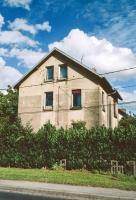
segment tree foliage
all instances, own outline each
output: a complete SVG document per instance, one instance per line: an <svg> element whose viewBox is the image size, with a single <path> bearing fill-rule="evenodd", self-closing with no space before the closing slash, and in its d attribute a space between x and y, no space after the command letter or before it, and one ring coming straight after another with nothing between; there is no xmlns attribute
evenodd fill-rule
<svg viewBox="0 0 136 200"><path fill-rule="evenodd" d="M2 94L4 93L0 92L0 119L5 120L3 119L8 119L10 123L11 122L12 123L13 122L17 119L17 115L18 101L18 92L14 90L9 86L7 90L6 94Z"/></svg>
<svg viewBox="0 0 136 200"><path fill-rule="evenodd" d="M110 160L117 160L123 162L129 160L136 160L136 118L128 117L121 120L118 128L113 129L109 128L101 127L96 127L89 130L85 128L84 123L76 124L74 122L74 128L64 129L62 128L58 129L49 123L45 124L37 133L34 133L31 127L23 127L20 120L17 116L17 92L9 88L6 95L0 93L0 166L22 167L25 168L40 168L44 166L50 168L58 161L62 159L67 159L67 169L78 169L85 168L89 170L95 169L100 170L106 170L110 168Z"/></svg>

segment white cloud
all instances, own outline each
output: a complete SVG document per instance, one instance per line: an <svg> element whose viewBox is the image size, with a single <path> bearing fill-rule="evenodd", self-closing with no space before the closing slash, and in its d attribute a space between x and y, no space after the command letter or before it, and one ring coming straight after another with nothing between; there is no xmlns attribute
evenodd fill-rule
<svg viewBox="0 0 136 200"><path fill-rule="evenodd" d="M1 32L0 33L0 44L23 44L28 45L34 47L38 45L38 42L33 40L28 37L23 35L23 34L18 31L3 31Z"/></svg>
<svg viewBox="0 0 136 200"><path fill-rule="evenodd" d="M125 91L126 90L121 90L120 93L122 95L123 99L123 101L136 101L136 90L135 90L131 92Z"/></svg>
<svg viewBox="0 0 136 200"><path fill-rule="evenodd" d="M83 63L87 65L88 67L93 68L91 67L96 67L98 73L100 73L117 70L135 66L136 64L136 57L132 51L130 50L132 49L125 48L121 48L113 46L110 42L105 39L100 40L94 36L90 36L82 31L78 29L74 29L70 31L70 33L63 40L59 41L53 43L48 46L50 51L53 47L56 47L66 52L74 57L80 61L83 55ZM136 71L133 70L128 72L122 73L122 76L127 75L136 75Z"/></svg>
<svg viewBox="0 0 136 200"><path fill-rule="evenodd" d="M129 112L134 113L136 114L136 102L135 104L136 98L136 90L130 91L126 91L122 89L122 90L119 91L122 97L123 97L123 101L124 101L122 104L122 101L120 105L119 103L119 107L121 108L125 108L127 110L128 114ZM125 102L131 102L129 103L124 103Z"/></svg>
<svg viewBox="0 0 136 200"><path fill-rule="evenodd" d="M20 18L16 18L14 21L9 23L9 28L15 31L24 31L32 33L30 34L35 34L40 30L44 31L45 29L48 33L49 32L51 31L51 27L48 21L45 22L41 24L37 24L33 25L28 24L27 20L25 19Z"/></svg>
<svg viewBox="0 0 136 200"><path fill-rule="evenodd" d="M7 56L8 50L9 49L1 48L0 49L0 56Z"/></svg>
<svg viewBox="0 0 136 200"><path fill-rule="evenodd" d="M35 51L31 49L20 49L14 48L10 51L10 55L8 56L15 57L20 61L20 64L22 64L29 68L30 68L39 62L41 59L42 58L45 56L45 53L40 50Z"/></svg>
<svg viewBox="0 0 136 200"><path fill-rule="evenodd" d="M30 5L32 1L33 0L4 0L4 4L9 6L12 7L21 7L27 10L30 10Z"/></svg>
<svg viewBox="0 0 136 200"><path fill-rule="evenodd" d="M4 18L0 13L0 31L2 27L5 23L4 20Z"/></svg>
<svg viewBox="0 0 136 200"><path fill-rule="evenodd" d="M43 30L41 31L46 30L48 32L49 32L51 31L51 27L48 21L45 22L41 24L36 24L35 27L37 30Z"/></svg>
<svg viewBox="0 0 136 200"><path fill-rule="evenodd" d="M22 30L27 31L33 34L37 33L36 32L35 28L33 27L35 26L29 25L27 24L27 20L23 19L16 18L13 22L10 22L9 27L11 29L15 31Z"/></svg>
<svg viewBox="0 0 136 200"><path fill-rule="evenodd" d="M0 57L0 89L7 88L8 85L13 85L20 77L21 79L22 74L16 69L10 66L6 66L6 62L3 60L4 59Z"/></svg>
<svg viewBox="0 0 136 200"><path fill-rule="evenodd" d="M6 62L5 61L1 56L0 59L0 65L1 67L5 66Z"/></svg>

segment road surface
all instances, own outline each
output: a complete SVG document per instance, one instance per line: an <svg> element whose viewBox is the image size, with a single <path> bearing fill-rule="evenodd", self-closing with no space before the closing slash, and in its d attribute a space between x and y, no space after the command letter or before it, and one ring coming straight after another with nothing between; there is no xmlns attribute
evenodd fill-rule
<svg viewBox="0 0 136 200"><path fill-rule="evenodd" d="M0 200L67 200L65 199L51 198L49 197L35 196L24 194L15 193L9 192L0 192Z"/></svg>
<svg viewBox="0 0 136 200"><path fill-rule="evenodd" d="M81 200L85 199L90 200L94 199L105 200L136 200L136 191L128 191L110 188L91 187L89 186L77 186L58 184L48 183L44 183L25 181L5 180L0 180L0 200L48 200L65 200L69 199L74 200ZM36 195L34 196L31 195Z"/></svg>

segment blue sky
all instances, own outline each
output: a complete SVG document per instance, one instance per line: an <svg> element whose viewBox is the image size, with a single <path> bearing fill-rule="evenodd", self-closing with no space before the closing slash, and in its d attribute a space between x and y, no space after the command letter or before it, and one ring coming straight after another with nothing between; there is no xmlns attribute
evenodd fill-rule
<svg viewBox="0 0 136 200"><path fill-rule="evenodd" d="M136 66L136 0L70 0L66 1L62 0L0 0L0 88L6 88L8 84L12 84L42 58L50 50L55 46L70 54L79 60L80 60L83 55L83 62L91 68L95 67L98 73L102 73ZM118 88L124 99L128 101L136 100L136 91L135 86L131 87L126 86L136 85L136 70L131 70L127 72L106 76L112 83L114 87Z"/></svg>

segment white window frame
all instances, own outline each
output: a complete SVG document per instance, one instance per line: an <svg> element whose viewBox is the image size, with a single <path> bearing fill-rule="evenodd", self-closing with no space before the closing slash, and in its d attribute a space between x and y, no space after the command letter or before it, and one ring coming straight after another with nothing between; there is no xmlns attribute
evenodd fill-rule
<svg viewBox="0 0 136 200"><path fill-rule="evenodd" d="M75 108L80 109L82 108L82 90L80 89L72 89L71 93L72 95L71 99L72 101L72 108L75 109L73 108L77 109ZM80 90L81 98L81 105L79 106L74 106L73 103L73 91L75 90Z"/></svg>
<svg viewBox="0 0 136 200"><path fill-rule="evenodd" d="M53 110L53 105L51 106L46 106L46 103L47 93L52 93L53 95L53 104L54 102L54 95L53 91L48 91L44 93L44 102L43 100L44 105L44 107L43 105L44 110Z"/></svg>
<svg viewBox="0 0 136 200"><path fill-rule="evenodd" d="M103 90L101 94L102 96L101 97L102 107L102 111L106 112L105 111L105 94Z"/></svg>
<svg viewBox="0 0 136 200"><path fill-rule="evenodd" d="M49 81L49 82L54 80L54 66L52 65L48 66L46 66L45 69L45 81ZM51 67L53 68L53 78L52 79L48 79L48 72L47 74L48 68L52 68Z"/></svg>
<svg viewBox="0 0 136 200"><path fill-rule="evenodd" d="M63 63L65 64L60 64L59 67L59 80L67 80L68 78L68 68L67 64ZM61 75L60 70L62 66L66 66L67 70L67 77L65 78L61 77Z"/></svg>
<svg viewBox="0 0 136 200"><path fill-rule="evenodd" d="M113 100L113 114L116 119L117 117L117 102L114 98Z"/></svg>

